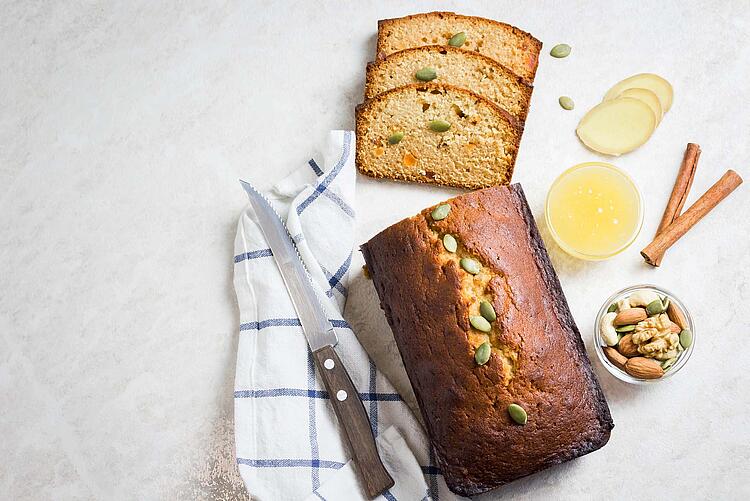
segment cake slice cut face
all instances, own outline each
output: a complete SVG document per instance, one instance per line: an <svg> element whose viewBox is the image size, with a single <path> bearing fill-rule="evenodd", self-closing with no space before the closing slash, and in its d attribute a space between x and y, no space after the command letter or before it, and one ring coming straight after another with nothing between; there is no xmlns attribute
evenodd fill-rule
<svg viewBox="0 0 750 501"><path fill-rule="evenodd" d="M486 189L462 195L387 228L361 247L365 260L412 385L444 478L452 491L465 496L474 496L548 467L589 453L607 444L613 424L607 404L585 351L586 350L519 184Z"/></svg>
<svg viewBox="0 0 750 501"><path fill-rule="evenodd" d="M435 83L443 83L466 88L494 102L523 123L527 114L532 91L532 87L509 69L490 58L481 54L452 47L436 45L406 49L392 54L384 59L368 64L366 73L365 98L370 99L383 92L397 87L430 79Z"/></svg>
<svg viewBox="0 0 750 501"><path fill-rule="evenodd" d="M377 47L378 57L383 58L395 52L408 48L429 45L448 45L450 41L461 49L480 53L489 57L506 66L519 76L532 83L537 69L539 53L543 44L530 34L510 25L496 21L478 17L460 15L450 12L432 12L379 21ZM462 32L463 37L453 37Z"/></svg>
<svg viewBox="0 0 750 501"><path fill-rule="evenodd" d="M510 182L522 134L522 127L514 117L491 101L465 89L443 84L427 83L402 86L381 93L356 108L356 130L357 140L356 163L360 171L369 176L476 189Z"/></svg>

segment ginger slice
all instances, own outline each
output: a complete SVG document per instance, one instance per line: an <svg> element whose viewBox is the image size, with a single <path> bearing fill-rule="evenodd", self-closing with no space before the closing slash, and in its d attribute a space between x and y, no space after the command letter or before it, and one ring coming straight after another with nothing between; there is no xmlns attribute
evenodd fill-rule
<svg viewBox="0 0 750 501"><path fill-rule="evenodd" d="M625 97L603 102L593 108L581 119L576 132L581 141L589 148L600 153L616 156L634 150L643 144L649 139L657 124L655 115L650 107L640 100L629 97Z"/></svg>

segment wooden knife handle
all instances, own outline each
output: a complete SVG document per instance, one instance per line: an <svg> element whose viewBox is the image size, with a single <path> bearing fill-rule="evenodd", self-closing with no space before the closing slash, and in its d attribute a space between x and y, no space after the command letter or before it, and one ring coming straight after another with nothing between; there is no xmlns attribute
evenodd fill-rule
<svg viewBox="0 0 750 501"><path fill-rule="evenodd" d="M372 499L394 485L394 481L385 468L379 456L369 420L360 397L345 368L332 346L326 346L313 352L314 358L340 424L344 430L356 463L365 485L368 496Z"/></svg>

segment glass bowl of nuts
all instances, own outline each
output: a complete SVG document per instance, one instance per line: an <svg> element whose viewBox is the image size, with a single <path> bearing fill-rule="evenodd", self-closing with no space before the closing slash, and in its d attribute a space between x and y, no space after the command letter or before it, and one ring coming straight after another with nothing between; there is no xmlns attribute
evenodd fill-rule
<svg viewBox="0 0 750 501"><path fill-rule="evenodd" d="M634 384L649 384L658 382L673 376L686 364L695 347L695 333L692 318L683 303L671 292L653 285L644 284L629 287L617 292L607 299L600 309L596 317L594 332L594 341L598 358L611 374L623 381Z"/></svg>

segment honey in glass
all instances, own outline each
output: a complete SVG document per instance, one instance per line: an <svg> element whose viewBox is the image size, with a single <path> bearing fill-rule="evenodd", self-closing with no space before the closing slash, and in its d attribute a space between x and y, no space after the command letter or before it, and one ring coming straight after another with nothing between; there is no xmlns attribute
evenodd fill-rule
<svg viewBox="0 0 750 501"><path fill-rule="evenodd" d="M589 162L572 167L560 175L555 181L549 191L546 204L546 222L553 237L560 247L568 253L581 259L594 260L606 259L624 250L634 241L641 227L643 216L643 210L641 196L634 182L625 172L610 164L599 162Z"/></svg>

